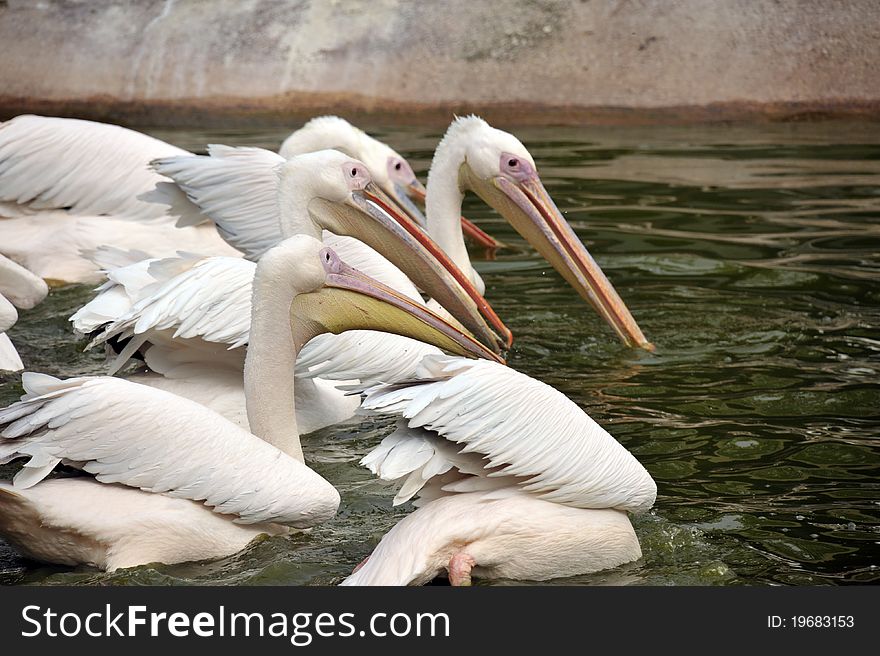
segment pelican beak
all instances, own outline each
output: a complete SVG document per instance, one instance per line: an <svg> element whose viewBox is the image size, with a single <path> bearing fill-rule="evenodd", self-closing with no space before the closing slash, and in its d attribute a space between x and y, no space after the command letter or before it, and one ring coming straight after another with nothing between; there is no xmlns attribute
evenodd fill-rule
<svg viewBox="0 0 880 656"><path fill-rule="evenodd" d="M461 216L461 225L464 235L476 245L485 250L493 251L504 246L503 243L495 239L482 230L475 224L466 218ZM411 184L409 188L409 195L418 200L423 206L425 203L426 195L426 191L423 185L417 181L417 187Z"/></svg>
<svg viewBox="0 0 880 656"><path fill-rule="evenodd" d="M414 178L409 184L407 188L407 193L412 196L418 199L424 200L426 193L426 189L422 183L416 178Z"/></svg>
<svg viewBox="0 0 880 656"><path fill-rule="evenodd" d="M391 189L387 190L389 195L406 213L419 227L425 228L427 224L425 216L419 207L412 199L424 198L425 194L425 188L418 179L414 178L406 185L395 183L391 184Z"/></svg>
<svg viewBox="0 0 880 656"><path fill-rule="evenodd" d="M614 330L625 344L653 351L654 347L645 337L629 310L598 265L561 214L533 169L516 181L502 175L484 181L465 163L460 170L460 184L462 188L470 188L486 202L502 214L513 226L565 279L600 315Z"/></svg>
<svg viewBox="0 0 880 656"><path fill-rule="evenodd" d="M310 210L324 228L338 234L357 238L384 255L410 278L414 284L437 301L480 341L498 353L512 342L512 337L510 332L470 281L427 234L422 230L383 192L371 181L364 190L356 190L341 204L318 198L312 200Z"/></svg>
<svg viewBox="0 0 880 656"><path fill-rule="evenodd" d="M465 217L461 217L461 224L464 235L468 238L475 244L486 250L493 251L505 245L489 235L472 222Z"/></svg>
<svg viewBox="0 0 880 656"><path fill-rule="evenodd" d="M435 346L450 353L466 357L487 359L504 364L504 360L471 337L461 326L447 320L425 307L344 263L331 248L323 248L319 255L326 274L324 285L312 292L298 295L291 306L292 325L296 327L294 337L298 350L311 337L326 332L337 334L347 330L375 330L412 338Z"/></svg>

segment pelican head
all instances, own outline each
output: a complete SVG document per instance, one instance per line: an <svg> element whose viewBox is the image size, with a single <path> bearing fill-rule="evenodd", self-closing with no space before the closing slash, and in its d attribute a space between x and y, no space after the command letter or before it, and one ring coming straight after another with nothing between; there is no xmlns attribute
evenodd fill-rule
<svg viewBox="0 0 880 656"><path fill-rule="evenodd" d="M431 344L448 352L465 357L490 359L503 364L502 359L460 328L424 306L348 265L330 248L311 236L301 234L287 239L269 251L258 263L258 275L263 271L279 272L272 284L283 284L282 280L293 286L294 298L290 308L292 330L297 350L313 337L328 332L336 334L348 330L376 330L408 337Z"/></svg>
<svg viewBox="0 0 880 656"><path fill-rule="evenodd" d="M417 178L407 160L389 146L370 136L341 117L333 116L323 116L312 119L286 139L279 150L280 155L286 158L318 150L334 149L360 161L365 165L375 184L396 201L418 225L425 226L425 220L421 210L413 203L412 198L424 198L425 188Z"/></svg>
<svg viewBox="0 0 880 656"><path fill-rule="evenodd" d="M357 238L383 255L405 273L415 285L435 299L482 342L497 352L510 343L510 333L470 281L429 237L376 185L364 163L338 151L323 150L294 157L279 166L279 196L282 234L286 237L298 234L307 234L320 239L322 230Z"/></svg>
<svg viewBox="0 0 880 656"><path fill-rule="evenodd" d="M624 303L600 268L564 218L547 192L539 176L532 156L519 140L511 134L492 127L479 117L458 118L448 130L443 142L454 142L465 151L457 154L461 162L458 172L458 185L461 192L471 190L505 217L508 221L566 280L584 299L588 301L626 344L653 350Z"/></svg>

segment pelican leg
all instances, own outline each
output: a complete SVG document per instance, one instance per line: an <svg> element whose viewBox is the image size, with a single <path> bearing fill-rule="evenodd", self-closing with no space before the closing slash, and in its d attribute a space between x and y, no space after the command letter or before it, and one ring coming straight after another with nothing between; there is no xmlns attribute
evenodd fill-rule
<svg viewBox="0 0 880 656"><path fill-rule="evenodd" d="M472 584L471 577L471 570L476 564L474 558L465 552L458 552L450 560L447 568L451 586L469 586Z"/></svg>

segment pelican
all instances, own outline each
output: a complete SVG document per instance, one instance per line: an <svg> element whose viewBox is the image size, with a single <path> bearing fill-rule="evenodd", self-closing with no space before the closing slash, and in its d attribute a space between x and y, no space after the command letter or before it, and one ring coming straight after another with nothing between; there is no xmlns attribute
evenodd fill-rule
<svg viewBox="0 0 880 656"><path fill-rule="evenodd" d="M626 345L654 350L609 281L560 212L542 184L532 155L515 136L495 128L477 116L457 117L450 125L435 152L429 173L426 201L427 231L461 270L469 274L481 292L485 289L470 262L461 233L455 226L465 192L471 191L500 212L508 221L608 323Z"/></svg>
<svg viewBox="0 0 880 656"><path fill-rule="evenodd" d="M377 185L390 196L421 226L425 226L425 217L411 199L415 199L424 204L426 190L415 175L411 166L401 155L382 142L367 134L339 116L320 116L312 119L286 138L279 150L279 155L287 159L300 154L325 149L335 149L364 162ZM488 250L498 249L501 244L466 218L460 217L461 228L465 236L477 245Z"/></svg>
<svg viewBox="0 0 880 656"><path fill-rule="evenodd" d="M6 333L16 322L18 318L17 309L31 309L45 298L49 289L43 280L0 254L0 371L22 371L23 364L15 348Z"/></svg>
<svg viewBox="0 0 880 656"><path fill-rule="evenodd" d="M297 350L316 334L353 328L389 330L427 341L462 356L498 358L458 328L344 263L335 252L310 236L299 235L284 241L261 258L255 273L251 341L243 373L251 431L245 431L205 407L165 391L110 377L86 377L61 380L41 374L25 373L23 399L0 411L0 463L21 457L30 458L10 483L0 483L0 535L24 555L42 561L67 565L89 564L107 571L157 561L169 563L226 556L238 551L260 533L277 534L292 528L307 528L332 518L340 500L334 487L304 464L295 414L293 365ZM94 477L44 479L58 463L71 464Z"/></svg>
<svg viewBox="0 0 880 656"><path fill-rule="evenodd" d="M143 134L113 125L75 119L22 115L0 125L0 253L53 284L99 282L102 276L87 254L102 245L143 249L153 256L172 256L180 249L209 254L235 255L239 254L219 237L213 225L197 214L177 188L147 166L151 160L162 157L188 155L186 151ZM178 228L156 199L175 207L187 226ZM138 198L150 193L153 201Z"/></svg>
<svg viewBox="0 0 880 656"><path fill-rule="evenodd" d="M437 247L482 295L486 287L471 264L465 247L460 218L464 192L471 190L505 217L600 315L626 345L653 349L615 289L549 197L539 177L532 157L520 141L512 135L492 127L477 116L454 119L436 150L429 174L426 200L427 235L411 224L408 228L415 239L422 240L434 252ZM276 213L271 214L277 183L272 170L284 161L280 155L261 149L211 146L210 157L170 157L155 162L156 170L175 181L200 210L215 222L221 235L248 257L255 258L282 237ZM383 253L381 243L373 246ZM501 331L499 319L493 326Z"/></svg>
<svg viewBox="0 0 880 656"><path fill-rule="evenodd" d="M142 261L110 271L97 297L71 317L77 332L85 333L100 331L93 344L111 340L128 340L110 371L114 372L139 349L150 371L134 373L132 379L201 402L239 425L248 428L242 377L244 349L236 348L249 342L251 285L256 265L242 258L185 256L171 259ZM335 151L318 151L283 161L279 169L280 227L285 233L321 236L325 227L391 246L394 258L414 274L420 285L457 310L456 316L486 342L498 343L470 295L432 253L397 222L406 220L374 193L374 185L363 164ZM431 346L399 336L358 331L340 336L325 335L316 340L319 349L346 354L346 373L354 366L367 370L363 380L393 380L410 372L421 356L435 351ZM339 380L362 379L358 376L343 377L335 370L332 384L313 375L302 376L297 387L300 428L307 433L352 417L360 401L336 389ZM324 239L353 264L421 305L421 296L403 272L366 245L350 237L325 234ZM377 366L376 357L384 358L384 366ZM297 373L307 373L301 365Z"/></svg>
<svg viewBox="0 0 880 656"><path fill-rule="evenodd" d="M569 399L551 387L514 370L494 363L446 356L426 356L415 380L374 386L365 391L363 409L399 417L398 428L360 461L382 479L395 481L401 486L394 500L395 506L417 496L416 509L388 532L368 558L344 581L343 585L421 585L446 572L452 585L470 585L472 577L542 580L594 572L638 559L642 551L626 512L642 513L654 505L657 485L641 464L616 440Z"/></svg>

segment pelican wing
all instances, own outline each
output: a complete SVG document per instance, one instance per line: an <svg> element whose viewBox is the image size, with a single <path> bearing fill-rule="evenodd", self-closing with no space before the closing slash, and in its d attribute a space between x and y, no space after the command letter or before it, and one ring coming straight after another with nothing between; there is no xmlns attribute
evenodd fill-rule
<svg viewBox="0 0 880 656"><path fill-rule="evenodd" d="M239 258L182 256L175 258L145 260L107 271L108 281L99 287L97 296L71 317L75 330L85 335L100 329L92 344L100 344L114 337L134 339L113 366L113 372L137 349L149 341L194 339L223 344L235 349L249 342L252 282L256 264ZM298 356L297 373L308 378L321 377L334 380L392 381L413 376L421 359L427 354L440 354L439 349L408 338L371 331L349 331L340 335L323 335L309 342ZM399 269L370 247L355 239L324 232L324 242L335 250L344 261L418 302L423 301L417 290ZM102 260L126 260L128 254L102 251L98 254Z"/></svg>
<svg viewBox="0 0 880 656"><path fill-rule="evenodd" d="M480 454L462 452L458 446L435 433L421 428L410 428L405 420L400 420L395 431L383 439L381 443L362 459L361 463L381 479L398 482L400 488L393 501L394 505L398 505L418 495L415 505L420 506L442 496L459 492L486 491L515 488L517 484L516 478L503 476L489 477L485 468L485 461Z"/></svg>
<svg viewBox="0 0 880 656"><path fill-rule="evenodd" d="M74 463L103 483L118 483L146 491L203 502L218 513L235 515L238 523L276 522L299 527L310 526L334 516L339 498L334 488L310 468L201 405L163 391L116 378L91 377L62 380L40 374L25 373L22 379L26 392L20 401L0 411L0 463L24 456L30 459L14 478L15 487L28 488L45 478L58 462Z"/></svg>
<svg viewBox="0 0 880 656"><path fill-rule="evenodd" d="M652 505L656 496L656 485L646 470L626 449L568 398L551 387L497 363L442 356L428 356L422 363L418 380L374 387L366 391L362 407L367 410L398 415L407 420L407 427L431 431L459 447L460 454L482 455L484 477L514 477L522 489L545 500L580 508L614 508L633 511L645 510ZM404 453L395 464L395 479L416 471L427 463L428 451L424 449L417 455ZM394 450L381 454L382 445L364 460L376 471L386 468L384 461Z"/></svg>
<svg viewBox="0 0 880 656"><path fill-rule="evenodd" d="M71 317L77 331L85 333L100 328L101 332L92 342L101 343L115 336L122 337L143 336L142 343L161 331L169 331L174 339L198 338L207 341L226 344L233 348L246 344L249 336L252 282L256 265L246 260L232 257L201 257L185 255L177 258L150 260L109 272L108 281L99 290L99 295Z"/></svg>
<svg viewBox="0 0 880 656"><path fill-rule="evenodd" d="M35 211L64 210L77 215L109 215L136 220L168 221L164 207L138 198L167 179L149 168L149 163L156 158L187 155L186 151L141 133L113 125L73 119L22 115L0 125L0 200L3 213L24 214ZM189 223L204 220L178 189L166 184L154 198L189 215Z"/></svg>
<svg viewBox="0 0 880 656"><path fill-rule="evenodd" d="M108 279L98 287L96 296L77 311L69 318L76 332L83 335L88 334L123 317L131 310L132 306L147 295L148 290L155 289L158 281L150 273L150 265L161 259L145 257L132 263L122 263L118 266L104 269ZM108 252L103 248L90 255L90 259L101 267L100 262L109 259L115 259L114 255L118 251Z"/></svg>
<svg viewBox="0 0 880 656"><path fill-rule="evenodd" d="M148 304L150 299L163 296L159 292L166 287L173 278L189 270L206 257L178 251L177 257L151 258L141 251L132 251L103 246L90 253L90 259L104 270L107 280L96 289L97 293L94 299L78 310L70 319L76 332L83 334L88 334L100 328L111 330L117 322L125 321L134 306L139 303Z"/></svg>
<svg viewBox="0 0 880 656"><path fill-rule="evenodd" d="M257 260L267 250L282 240L277 189L279 181L274 169L286 160L273 152L258 148L209 145L210 156L176 156L157 159L153 164L155 171L172 179L194 204L215 223L218 231L229 244L243 252L248 259Z"/></svg>

